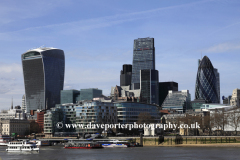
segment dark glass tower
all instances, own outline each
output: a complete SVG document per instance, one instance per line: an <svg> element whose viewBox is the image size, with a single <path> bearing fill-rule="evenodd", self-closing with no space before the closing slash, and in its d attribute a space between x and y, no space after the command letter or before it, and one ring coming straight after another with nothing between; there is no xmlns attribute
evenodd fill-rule
<svg viewBox="0 0 240 160"><path fill-rule="evenodd" d="M168 94L169 90L176 91L178 91L178 83L174 82L159 82L159 106L161 106Z"/></svg>
<svg viewBox="0 0 240 160"><path fill-rule="evenodd" d="M124 64L123 66L123 70L121 70L120 79L120 86L126 86L131 85L132 70L132 65L128 64Z"/></svg>
<svg viewBox="0 0 240 160"><path fill-rule="evenodd" d="M22 62L24 81L25 87L26 105L27 113L31 110L44 109L48 109L55 106L55 104L60 104L60 91L63 90L64 81L65 61L64 53L62 50L53 48L39 48L31 50L21 55Z"/></svg>
<svg viewBox="0 0 240 160"><path fill-rule="evenodd" d="M143 102L149 104L158 104L159 106L159 79L158 72L157 70L153 70L147 69L149 70L141 70L140 73L141 82L140 80L141 92L142 103Z"/></svg>
<svg viewBox="0 0 240 160"><path fill-rule="evenodd" d="M220 103L220 87L219 74L214 68L210 60L207 56L204 56L202 60L199 60L199 64L198 69L196 81L195 92L195 99L202 99L208 102L209 103ZM218 74L218 75L216 74L217 72Z"/></svg>
<svg viewBox="0 0 240 160"><path fill-rule="evenodd" d="M155 70L155 51L154 42L154 38L139 38L134 40L133 58L132 69L132 89L140 89L140 70L150 69Z"/></svg>

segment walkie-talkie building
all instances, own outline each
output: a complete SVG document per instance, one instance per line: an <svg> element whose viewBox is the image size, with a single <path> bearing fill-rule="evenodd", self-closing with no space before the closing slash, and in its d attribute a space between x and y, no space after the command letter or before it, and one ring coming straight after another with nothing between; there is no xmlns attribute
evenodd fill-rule
<svg viewBox="0 0 240 160"><path fill-rule="evenodd" d="M139 38L134 40L133 58L132 69L132 89L140 89L140 70L151 69L151 70L155 70L155 51L154 42L154 38Z"/></svg>
<svg viewBox="0 0 240 160"><path fill-rule="evenodd" d="M199 60L198 70L197 74L195 90L195 99L201 99L206 101L209 103L220 103L220 85L219 74L217 70L217 69L214 68L210 60L207 56L204 56L202 60Z"/></svg>
<svg viewBox="0 0 240 160"><path fill-rule="evenodd" d="M64 80L65 62L65 58L63 50L58 49L54 48L39 48L30 50L25 53L21 55L25 88L26 109L28 113L31 110L44 109L48 109L55 106L55 104L60 104L60 91L63 90Z"/></svg>

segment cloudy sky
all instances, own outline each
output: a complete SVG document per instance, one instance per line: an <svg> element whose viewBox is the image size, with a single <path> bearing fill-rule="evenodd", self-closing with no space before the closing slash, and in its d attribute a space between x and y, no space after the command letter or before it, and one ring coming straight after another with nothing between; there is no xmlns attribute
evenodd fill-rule
<svg viewBox="0 0 240 160"><path fill-rule="evenodd" d="M151 37L155 38L156 60L156 69L159 70L159 79L161 82L168 81L174 81L179 83L179 90L190 90L193 100L197 68L197 60L206 54L212 62L213 66L219 70L220 75L221 95L231 95L233 89L240 88L240 62L240 1L238 0L180 0L100 0L43 0L39 1L27 0L15 0L11 1L5 0L0 0L0 7L0 109L8 109L11 105L11 98L13 97L14 105L21 105L21 99L24 92L24 86L21 62L21 54L30 49L42 46L59 48L64 50L66 62L65 71L65 84L64 89L72 89L97 88L102 89L105 95L109 95L111 86L119 85L120 70L123 64L132 64L133 44L134 39L140 38Z"/></svg>

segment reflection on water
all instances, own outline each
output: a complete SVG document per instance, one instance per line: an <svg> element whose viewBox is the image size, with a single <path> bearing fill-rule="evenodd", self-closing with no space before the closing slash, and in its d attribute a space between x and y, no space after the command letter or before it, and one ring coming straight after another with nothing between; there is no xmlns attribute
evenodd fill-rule
<svg viewBox="0 0 240 160"><path fill-rule="evenodd" d="M0 157L3 159L10 159L15 160L19 159L26 160L38 160L42 159L46 160L71 159L89 159L93 160L102 159L108 160L112 159L116 160L127 159L150 159L148 160L157 159L167 159L190 160L197 159L195 160L210 159L216 160L223 159L228 159L230 160L235 159L239 159L239 148L213 147L154 147L120 148L114 148L92 149L65 149L59 146L52 146L48 147L41 147L39 153L35 152L31 153L32 152L20 153L9 153L5 151L6 147L0 147Z"/></svg>

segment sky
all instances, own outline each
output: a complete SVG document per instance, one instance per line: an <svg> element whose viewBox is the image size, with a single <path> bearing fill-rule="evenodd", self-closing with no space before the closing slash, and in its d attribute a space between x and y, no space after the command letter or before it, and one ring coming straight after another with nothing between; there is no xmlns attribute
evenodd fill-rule
<svg viewBox="0 0 240 160"><path fill-rule="evenodd" d="M13 97L13 106L22 105L22 97L25 92L21 60L21 55L30 49L41 47L41 46L58 48L63 50L65 54L65 74L64 89L73 89L98 88L103 90L103 94L107 96L110 95L111 86L120 85L120 72L123 64L132 64L134 39L141 38L150 37L155 39L156 68L159 72L159 82L172 81L178 82L179 90L189 90L193 101L195 92L195 85L198 63L198 59L206 55L211 61L214 67L217 68L220 74L220 94L227 96L232 94L233 89L240 88L240 62L240 0L180 0L100 0L43 0L39 1L27 0L0 0L0 109L9 109Z"/></svg>

